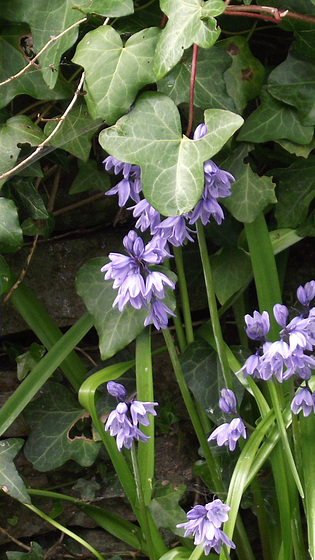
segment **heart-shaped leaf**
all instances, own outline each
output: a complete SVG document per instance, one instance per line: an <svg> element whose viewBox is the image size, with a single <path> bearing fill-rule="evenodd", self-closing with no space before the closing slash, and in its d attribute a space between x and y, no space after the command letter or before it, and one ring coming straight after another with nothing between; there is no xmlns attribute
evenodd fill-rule
<svg viewBox="0 0 315 560"><path fill-rule="evenodd" d="M189 48L194 43L204 48L210 48L216 41L220 33L216 21L213 16L217 16L223 12L225 8L224 2L220 0L208 0L206 3L201 0L191 0L187 2L184 0L161 0L160 4L162 10L168 17L168 21L164 29L161 34L157 47L155 56L154 67L156 78L160 79L175 66L180 59L185 49Z"/></svg>
<svg viewBox="0 0 315 560"><path fill-rule="evenodd" d="M0 214L1 218L0 223L0 251L7 253L17 251L23 244L23 237L21 228L19 222L17 209L13 201L3 197L0 197Z"/></svg>
<svg viewBox="0 0 315 560"><path fill-rule="evenodd" d="M24 444L24 440L19 438L12 438L5 440L0 441L0 463L1 467L0 472L0 488L14 498L24 503L32 503L26 489L25 485L22 479L19 475L13 462L13 459Z"/></svg>
<svg viewBox="0 0 315 560"><path fill-rule="evenodd" d="M86 101L92 118L103 117L109 125L115 123L117 119L127 111L134 100L138 91L145 85L155 81L153 70L153 58L160 30L156 28L149 28L133 35L124 45L118 33L111 27L101 26L87 34L78 45L73 61L85 68L85 87L87 92Z"/></svg>
<svg viewBox="0 0 315 560"><path fill-rule="evenodd" d="M241 126L243 120L240 116L230 112L218 109L206 110L204 114L208 132L203 138L193 141L182 135L180 116L177 108L171 99L162 93L146 92L140 96L133 110L118 121L116 125L101 132L99 137L102 147L109 153L121 161L137 164L141 166L141 181L144 195L150 204L166 216L173 216L182 214L191 210L198 201L203 189L204 181L203 163L219 151L232 134Z"/></svg>

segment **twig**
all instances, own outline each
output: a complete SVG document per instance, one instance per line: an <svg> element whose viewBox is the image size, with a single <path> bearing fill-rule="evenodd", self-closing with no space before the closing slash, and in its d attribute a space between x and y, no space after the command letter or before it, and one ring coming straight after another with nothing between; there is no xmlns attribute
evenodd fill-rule
<svg viewBox="0 0 315 560"><path fill-rule="evenodd" d="M5 305L19 285L23 280L24 278L35 250L38 238L38 235L35 235L31 250L26 260L25 266L24 267L18 279L12 287L4 299L1 305Z"/></svg>
<svg viewBox="0 0 315 560"><path fill-rule="evenodd" d="M38 53L35 57L31 59L29 63L20 71L16 74L10 77L4 81L0 83L0 87L10 82L19 77L27 71L30 67L34 65L37 59L46 51L49 46L55 42L69 31L76 27L87 20L87 17L86 17L71 25L71 26L64 30L58 35L51 38Z"/></svg>
<svg viewBox="0 0 315 560"><path fill-rule="evenodd" d="M26 545L9 534L6 530L1 527L0 528L0 532L6 536L13 542L22 548L28 551L28 553L31 549L32 548Z"/></svg>
<svg viewBox="0 0 315 560"><path fill-rule="evenodd" d="M96 368L97 364L93 359L86 351L79 347L75 347L75 350L79 352L84 356L85 356ZM103 498L104 497L100 498L103 499Z"/></svg>
<svg viewBox="0 0 315 560"><path fill-rule="evenodd" d="M226 4L224 15L240 15L250 17L255 17L268 20L274 23L280 23L284 17L286 18L298 20L315 24L315 17L307 15L296 13L286 9L280 10L277 8L267 6L247 5L240 5ZM264 13L267 16L263 16Z"/></svg>
<svg viewBox="0 0 315 560"><path fill-rule="evenodd" d="M195 82L197 66L198 50L198 45L194 43L193 47L192 62L190 82L190 87L189 110L189 115L187 129L185 134L188 138L191 133L193 123L194 103L194 98Z"/></svg>
<svg viewBox="0 0 315 560"><path fill-rule="evenodd" d="M85 72L83 71L77 88L71 101L66 110L60 118L59 122L55 128L51 133L36 149L33 153L10 170L0 175L0 180L5 179L14 174L18 170L22 168L31 161L39 154L46 144L48 144L52 138L57 132L69 113L76 101L78 97L84 81L85 76Z"/></svg>
<svg viewBox="0 0 315 560"><path fill-rule="evenodd" d="M56 216L66 212L77 208L81 206L103 197L104 197L104 193L100 192L90 197L72 204L68 206L54 211L52 215Z"/></svg>
<svg viewBox="0 0 315 560"><path fill-rule="evenodd" d="M47 206L47 211L52 212L54 207L55 199L59 185L61 173L61 169L58 167L54 178L53 185L49 200Z"/></svg>

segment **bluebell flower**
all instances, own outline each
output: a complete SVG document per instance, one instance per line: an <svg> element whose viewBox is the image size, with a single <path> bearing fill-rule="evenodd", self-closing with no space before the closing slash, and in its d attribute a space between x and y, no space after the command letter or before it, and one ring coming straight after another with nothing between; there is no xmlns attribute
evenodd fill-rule
<svg viewBox="0 0 315 560"><path fill-rule="evenodd" d="M105 431L109 431L111 436L116 437L116 442L119 452L124 447L130 449L133 444L134 440L145 442L149 439L138 427L139 424L147 426L151 423L147 414L156 415L154 408L159 403L155 402L147 402L137 401L134 396L128 400L124 400L126 397L126 391L123 385L110 381L107 385L108 392L113 396L121 400L113 411L109 415L105 425Z"/></svg>
<svg viewBox="0 0 315 560"><path fill-rule="evenodd" d="M307 417L313 411L315 411L315 405L314 396L307 387L302 387L296 394L292 401L291 405L291 409L294 414L298 414L302 408L304 418Z"/></svg>
<svg viewBox="0 0 315 560"><path fill-rule="evenodd" d="M204 137L207 133L207 127L205 123L200 123L196 128L193 135L193 140L198 140Z"/></svg>
<svg viewBox="0 0 315 560"><path fill-rule="evenodd" d="M201 199L197 204L193 210L188 214L189 218L189 224L193 225L199 218L204 226L209 222L211 216L214 218L218 225L220 225L224 218L224 213L221 207L215 198L209 195L207 199Z"/></svg>
<svg viewBox="0 0 315 560"><path fill-rule="evenodd" d="M183 245L186 239L193 242L193 240L190 234L191 230L187 227L186 220L184 216L177 216L175 217L169 217L160 222L156 227L156 232L169 243L174 246L178 247Z"/></svg>
<svg viewBox="0 0 315 560"><path fill-rule="evenodd" d="M158 300L153 300L150 311L144 322L145 327L146 326L152 323L156 328L158 330L167 328L168 322L168 315L176 316L174 312L165 305L162 301Z"/></svg>
<svg viewBox="0 0 315 560"><path fill-rule="evenodd" d="M185 530L184 538L190 535L194 535L194 545L201 545L206 555L208 555L212 548L219 554L221 550L222 544L226 544L230 548L234 549L235 545L221 529L222 523L228 521L228 513L231 508L223 503L219 498L215 500L205 505L206 506L198 505L194 506L187 514L188 522L178 524L177 527L186 529Z"/></svg>
<svg viewBox="0 0 315 560"><path fill-rule="evenodd" d="M244 424L241 418L235 418L229 423L225 423L217 427L209 436L208 441L212 440L217 439L217 444L220 446L224 445L228 446L231 451L235 450L237 442L242 435L246 440L246 429Z"/></svg>
<svg viewBox="0 0 315 560"><path fill-rule="evenodd" d="M304 286L299 286L297 290L297 297L301 304L306 307L309 307L310 303L315 296L315 280L311 280L313 281L307 282Z"/></svg>
<svg viewBox="0 0 315 560"><path fill-rule="evenodd" d="M266 340L266 336L270 329L270 323L268 311L264 311L261 315L258 311L254 311L252 318L249 314L246 314L244 318L247 326L246 331L247 336L253 340L260 340L264 342Z"/></svg>
<svg viewBox="0 0 315 560"><path fill-rule="evenodd" d="M122 162L111 156L108 156L103 162L107 171L114 168L114 173L117 175L122 172L123 176L122 180L112 188L108 190L105 194L110 195L118 194L119 199L118 203L120 207L124 207L129 197L137 203L140 201L140 193L142 189L141 182L141 170L140 166Z"/></svg>
<svg viewBox="0 0 315 560"><path fill-rule="evenodd" d="M129 208L133 210L133 217L138 218L136 222L135 227L143 232L149 228L151 235L155 234L157 230L157 226L159 225L161 220L159 212L152 207L146 199L142 199L142 200L135 205L136 206Z"/></svg>
<svg viewBox="0 0 315 560"><path fill-rule="evenodd" d="M237 404L235 395L233 391L225 388L221 390L221 396L219 400L219 406L222 411L226 414L236 414L236 408Z"/></svg>

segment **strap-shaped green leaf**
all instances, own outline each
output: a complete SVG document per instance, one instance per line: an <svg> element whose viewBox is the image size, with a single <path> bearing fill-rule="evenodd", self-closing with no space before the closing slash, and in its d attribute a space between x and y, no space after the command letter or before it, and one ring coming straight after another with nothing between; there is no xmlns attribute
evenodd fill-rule
<svg viewBox="0 0 315 560"><path fill-rule="evenodd" d="M147 92L140 96L133 110L118 121L115 126L101 132L99 137L102 147L115 157L123 161L140 165L143 192L149 203L166 216L173 216L182 214L191 210L198 201L203 189L204 181L203 163L217 153L234 132L240 127L243 121L242 117L228 111L217 109L210 109L205 111L204 116L208 131L204 137L198 140L191 140L182 135L180 117L177 107L170 98L161 93Z"/></svg>

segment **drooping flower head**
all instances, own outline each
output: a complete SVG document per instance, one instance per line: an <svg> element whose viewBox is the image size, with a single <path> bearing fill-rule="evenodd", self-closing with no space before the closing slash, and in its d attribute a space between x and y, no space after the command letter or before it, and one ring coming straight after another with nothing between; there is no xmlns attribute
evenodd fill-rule
<svg viewBox="0 0 315 560"><path fill-rule="evenodd" d="M315 411L315 401L314 396L308 388L309 387L302 387L296 394L292 401L291 405L291 409L294 414L298 414L302 408L304 418L305 417L309 416L310 413Z"/></svg>
<svg viewBox="0 0 315 560"><path fill-rule="evenodd" d="M225 445L229 447L230 451L234 451L236 447L237 442L242 435L246 440L246 429L244 424L241 418L235 418L229 423L225 423L217 427L209 436L208 441L216 439L219 446Z"/></svg>
<svg viewBox="0 0 315 560"><path fill-rule="evenodd" d="M268 311L264 311L261 315L258 311L254 311L252 318L249 314L245 314L245 321L247 326L246 331L247 336L253 340L259 340L264 342L266 340L266 336L270 328L270 323Z"/></svg>
<svg viewBox="0 0 315 560"><path fill-rule="evenodd" d="M219 400L219 406L222 411L226 414L236 414L236 409L237 403L236 398L234 393L231 389L227 389L225 388L221 390L221 396Z"/></svg>
<svg viewBox="0 0 315 560"><path fill-rule="evenodd" d="M182 523L177 525L178 528L184 527L185 531L184 537L188 537L190 535L194 535L194 545L201 545L206 555L208 555L212 548L219 554L221 550L222 544L226 544L230 548L234 549L235 545L221 529L223 523L228 521L228 513L231 508L223 503L220 499L215 499L214 501L206 504L205 506L199 505L194 506L187 514L188 522Z"/></svg>
<svg viewBox="0 0 315 560"><path fill-rule="evenodd" d="M115 175L117 175L122 172L123 178L119 183L105 193L107 195L111 195L118 194L119 199L118 203L120 207L124 207L129 197L137 203L140 201L140 193L142 189L141 182L141 170L140 166L122 162L111 156L108 156L103 162L107 171L113 168Z"/></svg>
<svg viewBox="0 0 315 560"><path fill-rule="evenodd" d="M156 415L154 408L159 403L155 402L144 402L135 400L135 396L125 401L127 392L123 385L110 380L107 385L107 389L110 394L120 400L115 409L108 416L105 426L105 431L109 431L111 436L116 437L116 442L119 452L124 447L130 449L133 444L134 440L145 442L149 439L139 428L138 425L148 426L150 422L147 414Z"/></svg>

